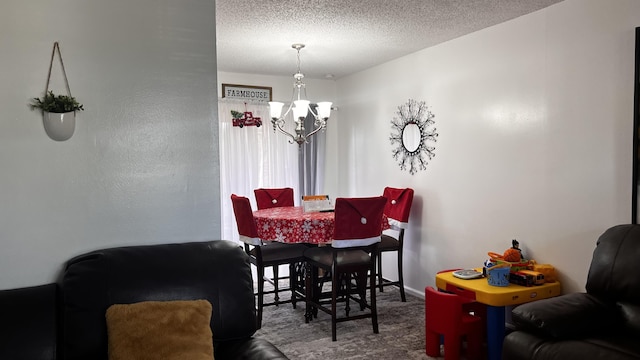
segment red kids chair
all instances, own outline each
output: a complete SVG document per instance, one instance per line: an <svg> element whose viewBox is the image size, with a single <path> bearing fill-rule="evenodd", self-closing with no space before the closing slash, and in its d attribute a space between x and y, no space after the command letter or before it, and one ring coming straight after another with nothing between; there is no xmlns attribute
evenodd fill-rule
<svg viewBox="0 0 640 360"><path fill-rule="evenodd" d="M387 234L382 234L381 242L378 247L378 287L382 293L383 287L392 285L399 286L402 302L406 302L403 275L403 245L405 228L407 227L414 194L413 188L397 188L385 187L383 195L387 200L384 211L389 221L390 229ZM382 277L382 252L397 251L397 261L398 281L392 281ZM390 236L394 234L397 236Z"/></svg>
<svg viewBox="0 0 640 360"><path fill-rule="evenodd" d="M425 287L425 308L426 352L427 356L434 357L440 357L440 336L444 335L444 360L459 360L463 336L467 342L467 360L482 360L483 323L481 318L470 314L462 307L466 303L472 301L455 294L440 292L430 287Z"/></svg>
<svg viewBox="0 0 640 360"><path fill-rule="evenodd" d="M288 188L260 188L254 190L258 210L262 209L266 209L276 207L294 206L294 192L292 188L286 187Z"/></svg>

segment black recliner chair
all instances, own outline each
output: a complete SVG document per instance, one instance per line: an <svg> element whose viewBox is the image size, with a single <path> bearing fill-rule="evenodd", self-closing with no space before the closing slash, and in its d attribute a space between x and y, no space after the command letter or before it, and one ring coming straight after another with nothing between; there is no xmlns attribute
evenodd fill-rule
<svg viewBox="0 0 640 360"><path fill-rule="evenodd" d="M578 360L613 360L625 360L640 359L640 276L638 272L640 260L640 225L619 225L609 229L598 239L589 271L586 286L586 293L574 293L520 305L512 310L512 319L516 327L515 331L506 336L503 347L503 360L541 360L545 359Z"/></svg>
<svg viewBox="0 0 640 360"><path fill-rule="evenodd" d="M288 359L274 346L266 340L253 337L256 327L256 311L249 257L235 242L221 240L217 241L123 247L94 251L69 260L60 283L34 287L0 291L0 359L27 360L83 359L106 360L108 343L105 313L109 306L116 303L125 304L153 300L158 301L207 299L212 305L211 327L213 334L215 359Z"/></svg>

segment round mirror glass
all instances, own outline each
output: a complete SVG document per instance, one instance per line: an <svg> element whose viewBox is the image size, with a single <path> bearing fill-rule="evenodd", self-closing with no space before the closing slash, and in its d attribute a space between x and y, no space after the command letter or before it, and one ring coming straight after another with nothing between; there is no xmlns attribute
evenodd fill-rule
<svg viewBox="0 0 640 360"><path fill-rule="evenodd" d="M420 141L421 137L420 130L417 124L413 123L408 123L404 128L402 132L402 143L405 149L410 152L414 152L418 149L420 145Z"/></svg>

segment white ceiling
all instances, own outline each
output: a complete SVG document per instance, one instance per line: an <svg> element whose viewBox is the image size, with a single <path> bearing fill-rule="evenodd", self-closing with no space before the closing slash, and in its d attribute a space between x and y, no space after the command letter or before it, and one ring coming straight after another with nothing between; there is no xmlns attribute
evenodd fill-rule
<svg viewBox="0 0 640 360"><path fill-rule="evenodd" d="M219 71L291 76L296 70L296 52L290 45L301 42L307 46L301 50L301 71L309 78L325 78L330 73L336 78L355 73L388 61L417 51L544 8L563 0L322 0L216 0L217 64Z"/></svg>

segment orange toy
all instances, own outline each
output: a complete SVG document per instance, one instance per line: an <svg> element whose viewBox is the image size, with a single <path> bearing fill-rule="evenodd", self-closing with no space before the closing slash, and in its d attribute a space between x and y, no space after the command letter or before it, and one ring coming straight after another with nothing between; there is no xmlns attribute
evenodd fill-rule
<svg viewBox="0 0 640 360"><path fill-rule="evenodd" d="M530 261L525 261L527 260L522 259L518 262L508 262L504 259L503 255L493 252L488 252L488 256L489 256L492 263L499 264L505 263L511 265L511 267L510 271L513 272L526 269L530 269Z"/></svg>
<svg viewBox="0 0 640 360"><path fill-rule="evenodd" d="M512 248L509 248L504 252L503 257L504 261L511 262L520 262L521 260L521 256L520 252L516 249Z"/></svg>

